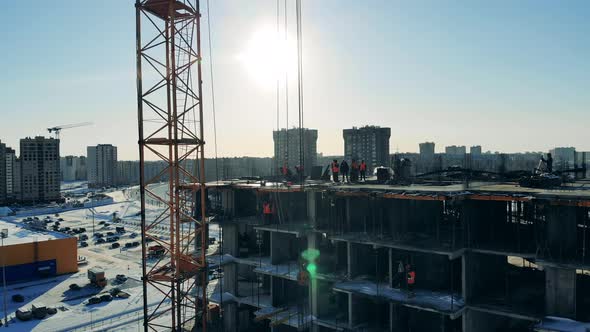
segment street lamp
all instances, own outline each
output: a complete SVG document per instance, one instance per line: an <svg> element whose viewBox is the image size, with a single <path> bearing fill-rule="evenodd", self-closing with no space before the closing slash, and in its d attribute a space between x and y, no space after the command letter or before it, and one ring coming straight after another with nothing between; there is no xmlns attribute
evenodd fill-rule
<svg viewBox="0 0 590 332"><path fill-rule="evenodd" d="M7 313L7 305L6 288L6 284L5 261L6 253L4 249L4 239L7 238L8 234L8 229L2 229L0 232L1 243L2 247L2 267L3 289L3 296L4 316L5 324L6 328L8 326Z"/></svg>

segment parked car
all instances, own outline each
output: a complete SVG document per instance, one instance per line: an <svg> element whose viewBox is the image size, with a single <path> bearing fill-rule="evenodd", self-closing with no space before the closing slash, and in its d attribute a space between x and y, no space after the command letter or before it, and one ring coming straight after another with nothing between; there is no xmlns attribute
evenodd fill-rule
<svg viewBox="0 0 590 332"><path fill-rule="evenodd" d="M75 291L80 290L81 288L78 284L74 283L69 285L69 289Z"/></svg>
<svg viewBox="0 0 590 332"><path fill-rule="evenodd" d="M23 307L21 308L19 308L16 312L16 316L19 320L23 321L27 321L32 319L33 316L31 311L29 308Z"/></svg>
<svg viewBox="0 0 590 332"><path fill-rule="evenodd" d="M136 241L135 241L131 244L135 247L136 247L140 245L140 243Z"/></svg>
<svg viewBox="0 0 590 332"><path fill-rule="evenodd" d="M101 238L105 235L101 233L96 233L95 232L94 237Z"/></svg>
<svg viewBox="0 0 590 332"><path fill-rule="evenodd" d="M107 236L112 236L116 234L113 232L109 232L111 231L107 232Z"/></svg>
<svg viewBox="0 0 590 332"><path fill-rule="evenodd" d="M111 249L115 249L120 247L120 244L117 242L115 242L111 244Z"/></svg>
<svg viewBox="0 0 590 332"><path fill-rule="evenodd" d="M58 221L64 221L64 219L62 218L58 218Z"/></svg>
<svg viewBox="0 0 590 332"><path fill-rule="evenodd" d="M86 229L84 227L80 227L79 229L81 233L87 232L86 231Z"/></svg>
<svg viewBox="0 0 590 332"><path fill-rule="evenodd" d="M108 302L112 301L112 296L109 294L105 294L101 296L100 299L103 302Z"/></svg>
<svg viewBox="0 0 590 332"><path fill-rule="evenodd" d="M124 282L128 279L127 278L124 274L117 274L116 276L116 280L120 282Z"/></svg>
<svg viewBox="0 0 590 332"><path fill-rule="evenodd" d="M136 233L132 233L128 236L131 238L134 238L138 236L138 234Z"/></svg>
<svg viewBox="0 0 590 332"><path fill-rule="evenodd" d="M79 239L85 241L83 240L88 240L88 235L84 234L83 234L79 236Z"/></svg>
<svg viewBox="0 0 590 332"><path fill-rule="evenodd" d="M92 297L88 299L87 305L91 305L100 303L102 302L101 298L97 297Z"/></svg>
<svg viewBox="0 0 590 332"><path fill-rule="evenodd" d="M115 242L119 240L120 238L117 236L112 236L107 238L107 242Z"/></svg>
<svg viewBox="0 0 590 332"><path fill-rule="evenodd" d="M33 303L31 307L33 316L37 319L42 319L46 317L48 313L47 312L47 308L45 304L37 302L38 303Z"/></svg>
<svg viewBox="0 0 590 332"><path fill-rule="evenodd" d="M132 248L133 246L134 245L130 242L128 242L124 244L125 248Z"/></svg>
<svg viewBox="0 0 590 332"><path fill-rule="evenodd" d="M97 245L98 244L106 243L105 239L103 238L98 238L96 241Z"/></svg>
<svg viewBox="0 0 590 332"><path fill-rule="evenodd" d="M86 241L82 241L80 244L81 247L88 247L88 243Z"/></svg>

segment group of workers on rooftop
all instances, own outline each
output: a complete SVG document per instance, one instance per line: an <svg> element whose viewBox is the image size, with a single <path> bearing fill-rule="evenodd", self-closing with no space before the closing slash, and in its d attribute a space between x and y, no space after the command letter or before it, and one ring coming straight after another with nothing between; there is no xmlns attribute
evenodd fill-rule
<svg viewBox="0 0 590 332"><path fill-rule="evenodd" d="M346 160L343 160L339 165L338 160L334 159L330 166L334 182L340 182L339 175L340 173L342 176L342 182L351 182L366 181L366 176L367 166L364 160L359 163L356 159L352 159L350 167Z"/></svg>

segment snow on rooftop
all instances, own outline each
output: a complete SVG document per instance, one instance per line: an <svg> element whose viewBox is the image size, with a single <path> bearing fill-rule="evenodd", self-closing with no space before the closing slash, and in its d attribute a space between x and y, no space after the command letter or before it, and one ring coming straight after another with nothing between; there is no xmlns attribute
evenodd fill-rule
<svg viewBox="0 0 590 332"><path fill-rule="evenodd" d="M540 332L585 332L590 331L590 323L584 323L577 321L565 318L548 316L548 317L543 318L543 320L534 327L534 330Z"/></svg>
<svg viewBox="0 0 590 332"><path fill-rule="evenodd" d="M4 239L4 245L11 245L51 240L67 238L72 236L58 232L37 230L26 227L26 225L18 222L9 221L0 219L0 230L8 230L8 237Z"/></svg>

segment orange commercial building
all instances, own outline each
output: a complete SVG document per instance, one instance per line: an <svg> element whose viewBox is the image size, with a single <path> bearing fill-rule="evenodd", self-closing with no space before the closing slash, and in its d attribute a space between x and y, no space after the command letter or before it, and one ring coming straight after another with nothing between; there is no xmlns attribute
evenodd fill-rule
<svg viewBox="0 0 590 332"><path fill-rule="evenodd" d="M4 240L4 245L0 247L0 273L4 265L6 269L6 280L9 284L69 273L73 273L78 271L77 262L78 258L77 253L77 238L60 233L54 232L37 231L21 228L16 224L0 221L0 230L7 231L8 235Z"/></svg>

